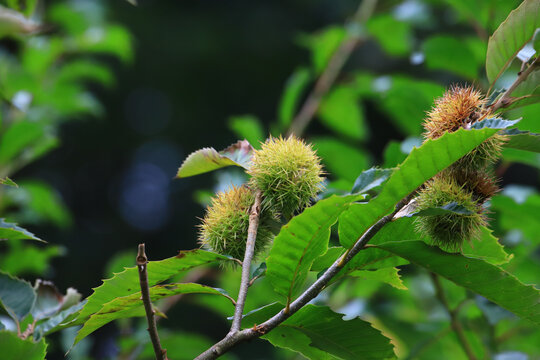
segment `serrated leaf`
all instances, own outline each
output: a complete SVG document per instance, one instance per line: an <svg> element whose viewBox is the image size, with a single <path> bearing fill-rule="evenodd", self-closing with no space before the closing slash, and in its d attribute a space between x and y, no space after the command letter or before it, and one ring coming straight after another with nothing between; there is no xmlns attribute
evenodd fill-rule
<svg viewBox="0 0 540 360"><path fill-rule="evenodd" d="M245 115L241 116L234 116L229 119L229 127L237 136L241 138L245 138L251 145L252 143L254 147L259 148L261 142L265 140L265 131L264 131L260 121L257 117L250 115Z"/></svg>
<svg viewBox="0 0 540 360"><path fill-rule="evenodd" d="M283 226L274 240L274 244L266 261L267 269L266 275L273 285L275 292L284 297L288 303L303 286L310 268L314 260L327 251L331 227L337 220L338 216L350 206L353 201L362 198L358 195L342 196L333 195L329 198L321 200L314 205L304 210L301 214L294 217L287 225Z"/></svg>
<svg viewBox="0 0 540 360"><path fill-rule="evenodd" d="M36 299L36 295L34 290L28 282L10 276L10 275L0 272L0 303L12 318L18 322L22 321L30 312L34 306Z"/></svg>
<svg viewBox="0 0 540 360"><path fill-rule="evenodd" d="M322 123L332 130L340 134L359 140L365 139L367 134L367 130L365 126L364 114L355 89L351 87L344 86L340 86L330 92L322 101L319 108L318 114Z"/></svg>
<svg viewBox="0 0 540 360"><path fill-rule="evenodd" d="M437 207L432 207L418 211L402 215L405 217L422 216L433 216L449 214L455 213L453 214L470 215L474 213L456 202L451 202L443 206Z"/></svg>
<svg viewBox="0 0 540 360"><path fill-rule="evenodd" d="M26 230L20 227L15 224L5 222L5 219L0 219L0 241L5 240L13 240L24 239L35 240L40 241L46 243L46 241L40 239L33 234Z"/></svg>
<svg viewBox="0 0 540 360"><path fill-rule="evenodd" d="M208 172L229 166L238 166L247 169L251 160L253 148L245 139L234 144L220 152L219 152L212 148L204 148L190 154L182 164L177 173L177 178L184 178Z"/></svg>
<svg viewBox="0 0 540 360"><path fill-rule="evenodd" d="M149 287L161 282L181 272L198 266L205 265L222 261L230 261L230 258L219 254L197 249L198 250L181 251L177 256L158 261L150 261L147 266ZM140 288L138 271L136 267L132 267L126 269L120 273L115 274L114 278L104 280L102 285L94 289L94 293L88 297L87 302L80 314L78 318L84 320L100 310L102 306L116 298L126 296L138 292Z"/></svg>
<svg viewBox="0 0 540 360"><path fill-rule="evenodd" d="M465 256L482 260L494 265L501 265L510 261L513 257L512 255L508 255L496 237L492 235L492 231L486 227L482 227L481 231L482 233L480 238L478 241L466 242L463 245L462 254Z"/></svg>
<svg viewBox="0 0 540 360"><path fill-rule="evenodd" d="M306 305L276 328L262 337L277 346L289 349L298 352L311 359L317 360L324 359L342 359L353 360L394 358L393 348L389 339L385 337L369 323L357 318L346 321L342 319L344 315L333 312L329 307ZM273 304L260 309L245 316L243 323L246 327L261 323L269 317L281 310L282 306L278 304Z"/></svg>
<svg viewBox="0 0 540 360"><path fill-rule="evenodd" d="M473 129L482 129L486 128L497 129L505 129L512 126L516 125L520 120L521 119L513 120L508 120L496 118L490 118L475 123L470 127Z"/></svg>
<svg viewBox="0 0 540 360"><path fill-rule="evenodd" d="M4 177L6 178L0 178L0 184L3 185L11 186L17 188L18 186L15 182L8 177Z"/></svg>
<svg viewBox="0 0 540 360"><path fill-rule="evenodd" d="M83 307L86 303L86 301L83 301L55 314L56 315L37 325L34 330L34 339L39 340L43 336L56 331L65 327L63 326L68 319L79 312Z"/></svg>
<svg viewBox="0 0 540 360"><path fill-rule="evenodd" d="M403 284L399 274L399 269L392 267L386 267L381 269L373 270L356 270L349 273L350 276L356 277L361 279L370 280L374 280L382 282L392 286L398 289L405 290L409 289Z"/></svg>
<svg viewBox="0 0 540 360"><path fill-rule="evenodd" d="M486 60L486 71L489 82L493 84L509 66L518 53L533 37L537 28L540 27L540 2L537 0L524 0L519 7L512 11L506 19L498 28L489 39Z"/></svg>
<svg viewBox="0 0 540 360"><path fill-rule="evenodd" d="M1 357L6 360L41 360L45 359L47 346L44 339L37 343L29 339L25 340L18 337L16 333L5 331L0 331Z"/></svg>
<svg viewBox="0 0 540 360"><path fill-rule="evenodd" d="M406 159L392 175L379 195L367 204L354 204L340 216L339 231L340 241L343 246L349 248L371 226L379 219L391 212L399 201L415 190L426 181L465 155L488 138L496 133L497 129L468 130L462 129L452 133L447 133L435 140L428 140L419 148L414 148Z"/></svg>
<svg viewBox="0 0 540 360"><path fill-rule="evenodd" d="M371 168L364 171L359 175L354 184L351 193L358 193L377 192L376 190L380 188L388 179L394 170L394 169Z"/></svg>
<svg viewBox="0 0 540 360"><path fill-rule="evenodd" d="M429 246L420 241L405 241L401 242L390 242L376 245L380 248L402 257L416 264L484 297L519 316L540 325L540 292L532 286L528 286L521 283L512 275L500 268L481 260L468 258L457 254L449 254L436 247Z"/></svg>
<svg viewBox="0 0 540 360"><path fill-rule="evenodd" d="M111 321L124 318L145 316L144 306L141 297L141 291L127 296L117 298L103 305L100 310L92 315L84 324L77 334L74 345L93 332ZM207 294L220 295L232 300L224 290L194 283L179 283L175 284L156 285L150 288L150 298L152 302L168 297L180 294Z"/></svg>
<svg viewBox="0 0 540 360"><path fill-rule="evenodd" d="M305 68L298 68L287 80L279 105L279 118L280 124L284 129L291 123L295 115L301 96L312 78L309 70Z"/></svg>
<svg viewBox="0 0 540 360"><path fill-rule="evenodd" d="M521 131L517 129L511 129L504 132L504 135L508 135L508 140L505 144L506 147L511 148L540 153L540 134L532 133L528 131Z"/></svg>

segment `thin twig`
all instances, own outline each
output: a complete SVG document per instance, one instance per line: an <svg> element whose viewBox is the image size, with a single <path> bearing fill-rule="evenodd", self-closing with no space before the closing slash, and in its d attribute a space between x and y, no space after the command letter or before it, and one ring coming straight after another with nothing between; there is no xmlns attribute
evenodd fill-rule
<svg viewBox="0 0 540 360"><path fill-rule="evenodd" d="M138 245L138 253L136 259L139 275L142 299L146 314L148 325L148 330L157 360L167 360L166 350L161 347L158 332L157 332L155 316L150 297L147 269L147 264L148 260L145 251L145 243Z"/></svg>
<svg viewBox="0 0 540 360"><path fill-rule="evenodd" d="M245 256L243 261L240 287L238 297L236 303L235 311L230 332L235 333L239 331L241 326L241 321L250 281L250 268L254 252L261 207L261 200L262 196L260 191L257 191L255 195L255 200L250 212L249 219L248 236L247 236Z"/></svg>
<svg viewBox="0 0 540 360"><path fill-rule="evenodd" d="M520 72L517 78L514 82L504 93L499 99L498 101L491 106L492 111L494 112L502 108L508 107L516 101L516 98L512 98L511 95L518 86L527 79L528 76L536 69L540 67L540 60L539 62L540 57L537 57L525 70ZM491 92L491 87L490 90L488 93Z"/></svg>
<svg viewBox="0 0 540 360"><path fill-rule="evenodd" d="M460 322L458 318L459 306L455 309L451 309L451 308L445 296L443 287L437 275L433 273L430 273L435 289L437 298L442 304L447 311L450 317L451 321L451 326L458 338L459 342L467 356L471 360L476 360L476 356L474 354L470 345L465 336L464 331Z"/></svg>
<svg viewBox="0 0 540 360"><path fill-rule="evenodd" d="M344 65L356 47L361 43L366 40L366 36L355 34L348 34L331 58L328 64L320 76L311 92L297 115L294 119L289 128L288 135L292 135L301 136L307 126L317 111L324 96L331 88ZM362 0L353 20L354 24L361 24L368 20L371 16L378 0Z"/></svg>
<svg viewBox="0 0 540 360"><path fill-rule="evenodd" d="M395 214L409 202L416 192L415 191L399 202L392 213L383 217L371 227L360 237L349 251L339 258L306 290L294 301L290 305L287 312L283 309L277 314L258 326L233 333L230 332L226 337L198 356L195 360L204 360L215 359L224 354L238 343L242 341L259 337L269 332L295 313L320 293L332 279L359 251L363 249L368 242L388 223L392 220Z"/></svg>

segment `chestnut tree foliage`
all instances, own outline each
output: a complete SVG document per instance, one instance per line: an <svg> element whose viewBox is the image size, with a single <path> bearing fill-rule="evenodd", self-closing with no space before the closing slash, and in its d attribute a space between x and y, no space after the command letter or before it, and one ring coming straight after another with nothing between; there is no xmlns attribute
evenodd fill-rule
<svg viewBox="0 0 540 360"><path fill-rule="evenodd" d="M209 209L201 211L200 248L183 250L161 260L153 260L151 244L135 258L117 260L127 267L102 282L85 300L73 287L61 293L52 282L38 279L31 283L19 275L42 276L52 257L61 256L61 248L24 229L25 225L67 226L73 221L60 196L46 182L18 179L18 171L60 145L57 133L59 124L84 115L98 116L103 110L87 84L113 85L114 77L105 59L115 58L126 64L132 59L131 36L123 27L109 22L100 11L93 14L74 0L38 6L38 1L7 0L0 6L0 243L0 347L2 359L45 359L50 348L60 346L74 359L88 358L91 334L114 320L125 330L115 340L119 358L234 359L246 341L260 339L275 346L275 354L252 354L249 358L312 359L427 359L540 358L539 230L540 199L538 175L540 168L540 0L508 1L485 0L476 2L461 0L382 2L363 0L349 20L299 37L298 43L309 52L311 62L292 69L279 98L276 121L263 122L254 115L232 116L228 125L239 141L220 151L210 146L194 152L180 165L174 181L215 171L230 172L237 182L223 193L202 189L193 197ZM185 294L232 329L217 340L200 333L168 329L165 320L155 321L148 311L163 319L172 305L180 307ZM383 57L410 63L412 72L383 74L345 66L350 56L361 56L366 43L376 47ZM371 153L367 145L377 118L367 116L369 108L388 117L405 141L390 140L382 153ZM500 181L516 162L536 173L535 188ZM450 12L461 32L433 32L432 17L438 11ZM47 23L55 23L55 31L47 31ZM325 129L311 133L310 125Z"/></svg>

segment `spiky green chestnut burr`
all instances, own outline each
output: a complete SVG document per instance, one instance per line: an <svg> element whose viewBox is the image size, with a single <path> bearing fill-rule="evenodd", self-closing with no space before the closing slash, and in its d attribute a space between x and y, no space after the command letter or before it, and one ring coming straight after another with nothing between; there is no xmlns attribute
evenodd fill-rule
<svg viewBox="0 0 540 360"><path fill-rule="evenodd" d="M463 214L459 213L452 213L441 215L424 216L416 218L415 222L417 230L428 236L434 244L445 250L454 251L460 251L465 240L469 241L480 238L480 233L481 227L486 225L486 219L482 205L475 199L474 194L458 184L452 177L442 176L438 176L429 181L416 199L417 203L417 210L422 210L437 207L442 207L454 202L463 207L468 213Z"/></svg>
<svg viewBox="0 0 540 360"><path fill-rule="evenodd" d="M212 199L212 203L207 209L206 214L202 222L199 226L199 243L205 248L218 253L231 256L237 259L243 259L246 247L246 242L248 233L250 209L254 202L255 196L251 190L245 186L240 187L233 187L228 191L219 193ZM255 245L255 256L262 253L275 236L271 230L271 223L274 219L268 211L263 211L260 216Z"/></svg>
<svg viewBox="0 0 540 360"><path fill-rule="evenodd" d="M435 101L435 105L429 113L424 123L425 133L424 135L426 139L435 139L441 136L446 132L454 132L461 128L469 128L475 123L494 116L486 105L486 100L480 92L471 87L465 87L453 86L443 96ZM495 162L500 156L503 145L507 138L503 135L497 134L485 140L485 141L457 162L453 167L467 168L473 171L477 169L486 167Z"/></svg>
<svg viewBox="0 0 540 360"><path fill-rule="evenodd" d="M323 187L323 173L319 158L311 146L300 139L292 136L285 139L281 138L269 138L262 146L260 150L255 151L250 168L248 172L251 176L250 185L263 193L263 208L269 208L279 212L286 217L290 217L296 212L306 207Z"/></svg>

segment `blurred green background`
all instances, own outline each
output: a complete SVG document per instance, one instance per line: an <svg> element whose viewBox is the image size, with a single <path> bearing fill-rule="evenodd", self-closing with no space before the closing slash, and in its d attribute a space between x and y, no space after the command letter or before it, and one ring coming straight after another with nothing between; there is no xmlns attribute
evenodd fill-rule
<svg viewBox="0 0 540 360"><path fill-rule="evenodd" d="M203 147L224 148L241 137L231 127L231 116L253 115L260 120L265 136L284 129L283 92L288 80L299 85L298 105L306 97L316 78L347 31L369 34L348 60L333 91L304 135L316 144L336 189L349 188L359 172L373 165L395 166L411 146L420 143L421 120L433 101L450 84L470 82L486 90L484 63L487 37L520 1L492 1L430 0L380 1L367 27L349 22L360 2L347 0L231 1L140 1L137 7L125 1L74 0L70 1L39 1L34 16L46 24L41 34L0 38L0 84L6 113L21 92L33 87L31 104L52 104L53 110L43 107L27 116L48 119L48 128L59 140L58 146L38 160L26 163L8 175L22 187L4 198L3 211L54 246L40 268L20 264L19 276L50 278L61 290L73 285L86 297L113 270L131 264L138 243L145 242L150 261L174 255L179 250L197 247L197 225L204 212L205 190L214 190L238 180L239 174L228 170L202 176L174 181L177 168L188 154ZM192 300L173 307L161 325L165 328L200 333L216 340L227 331L227 322ZM503 185L516 184L539 189L538 159L514 159L511 154L498 170ZM97 332L91 345L91 358L101 359L117 357L122 327L112 323ZM275 352L261 339L240 348L240 358L277 359L291 356ZM521 128L538 132L539 105L514 112L513 117L525 116ZM50 87L51 79L63 76L74 80L74 85ZM62 72L57 66L85 60L82 69ZM60 347L54 348L48 359L62 358ZM24 263L20 254L4 261ZM28 212L23 209L33 199L38 199ZM524 276L535 278L532 266ZM30 75L16 70L18 62ZM4 253L17 251L12 244ZM335 125L342 118L346 127Z"/></svg>

